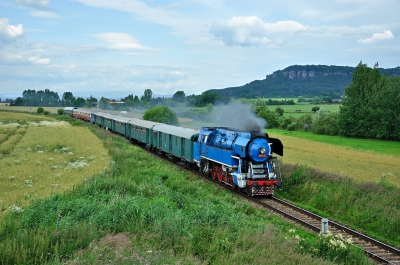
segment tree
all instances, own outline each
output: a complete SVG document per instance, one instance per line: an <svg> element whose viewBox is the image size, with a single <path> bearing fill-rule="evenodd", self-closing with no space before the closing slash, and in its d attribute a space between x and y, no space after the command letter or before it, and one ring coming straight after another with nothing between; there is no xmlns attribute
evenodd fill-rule
<svg viewBox="0 0 400 265"><path fill-rule="evenodd" d="M108 108L109 104L109 100L107 98L103 97L102 97L99 102L99 108L103 110L106 110Z"/></svg>
<svg viewBox="0 0 400 265"><path fill-rule="evenodd" d="M23 98L19 97L18 97L11 106L23 106L25 105L24 100Z"/></svg>
<svg viewBox="0 0 400 265"><path fill-rule="evenodd" d="M143 118L144 120L148 120L168 124L175 125L179 125L179 122L175 112L165 106L160 106L148 110L144 113Z"/></svg>
<svg viewBox="0 0 400 265"><path fill-rule="evenodd" d="M261 99L262 98L257 98L252 104L252 109L255 114L257 114L262 111L268 109L267 106L267 105L266 101Z"/></svg>
<svg viewBox="0 0 400 265"><path fill-rule="evenodd" d="M339 135L338 118L339 116L337 112L327 112L322 109L319 109L314 115L312 125L312 130L313 132L318 134L333 135Z"/></svg>
<svg viewBox="0 0 400 265"><path fill-rule="evenodd" d="M381 75L378 69L378 64L375 64L374 68L369 68L367 65L360 62L353 72L353 76L352 83L346 88L339 114L339 119L338 123L341 135L363 138L373 138L400 141L400 119L398 113L400 113L399 99L400 91L400 77Z"/></svg>
<svg viewBox="0 0 400 265"><path fill-rule="evenodd" d="M23 97L24 103L28 106L38 106L39 104L39 100L38 95L35 90L32 90L28 89L23 91Z"/></svg>
<svg viewBox="0 0 400 265"><path fill-rule="evenodd" d="M279 125L278 120L277 113L270 110L266 108L262 108L256 115L264 119L267 123L267 128L277 128Z"/></svg>
<svg viewBox="0 0 400 265"><path fill-rule="evenodd" d="M63 95L62 100L63 106L73 106L74 100L75 102L75 98L72 93L73 92L64 92Z"/></svg>
<svg viewBox="0 0 400 265"><path fill-rule="evenodd" d="M320 107L316 106L315 106L311 109L315 114L319 109L320 111Z"/></svg>
<svg viewBox="0 0 400 265"><path fill-rule="evenodd" d="M184 102L185 100L185 95L184 91L178 91L176 92L175 92L172 98L173 101L178 102Z"/></svg>
<svg viewBox="0 0 400 265"><path fill-rule="evenodd" d="M277 107L276 107L275 111L278 115L279 116L283 116L284 112L284 109L279 106Z"/></svg>
<svg viewBox="0 0 400 265"><path fill-rule="evenodd" d="M145 89L143 96L142 95L141 100L148 103L149 102L152 100L152 96L153 94L151 90L152 89Z"/></svg>
<svg viewBox="0 0 400 265"><path fill-rule="evenodd" d="M75 99L73 103L73 106L76 107L81 107L85 106L85 105L86 102L84 98L79 97Z"/></svg>
<svg viewBox="0 0 400 265"><path fill-rule="evenodd" d="M89 108L93 107L93 104L95 104L99 101L91 95L90 97L86 99L85 104L86 107Z"/></svg>

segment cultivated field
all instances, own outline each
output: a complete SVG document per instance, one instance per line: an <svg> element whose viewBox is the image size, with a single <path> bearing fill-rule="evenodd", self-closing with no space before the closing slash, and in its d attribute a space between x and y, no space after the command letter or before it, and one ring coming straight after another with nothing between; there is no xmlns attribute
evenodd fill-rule
<svg viewBox="0 0 400 265"><path fill-rule="evenodd" d="M86 128L75 127L66 122L59 121L43 116L36 116L22 113L0 112L0 206L3 211L19 209L23 206L28 205L30 201L56 193L71 189L89 177L102 171L109 165L110 161L108 154L101 141Z"/></svg>
<svg viewBox="0 0 400 265"><path fill-rule="evenodd" d="M303 165L318 169L322 171L337 174L343 176L352 178L359 181L365 181L378 182L384 179L390 183L400 187L400 156L399 152L391 151L390 145L400 151L400 143L393 142L375 141L360 139L342 139L342 145L334 141L341 138L333 136L322 138L327 139L325 143L307 139L296 137L296 133L289 133L293 136L287 135L286 131L274 130L270 130L269 135L280 139L284 145L284 156L280 159L285 163ZM355 146L349 147L352 141L358 143L358 148ZM383 146L387 146L387 152L377 149ZM299 134L303 137L307 137L306 134ZM315 134L307 133L310 137ZM330 141L337 144L329 143Z"/></svg>

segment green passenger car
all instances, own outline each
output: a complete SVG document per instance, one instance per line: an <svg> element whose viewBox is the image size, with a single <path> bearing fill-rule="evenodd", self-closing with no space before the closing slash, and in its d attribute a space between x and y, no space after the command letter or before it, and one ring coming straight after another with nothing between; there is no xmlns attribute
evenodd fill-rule
<svg viewBox="0 0 400 265"><path fill-rule="evenodd" d="M106 113L105 112L102 116L102 125L100 125L108 130L115 131L114 124L115 126L114 120L117 116L112 114Z"/></svg>
<svg viewBox="0 0 400 265"><path fill-rule="evenodd" d="M120 116L115 116L114 119L114 128L115 132L120 134L126 137L127 138L129 138L131 134L131 126L130 126L129 121L133 118Z"/></svg>
<svg viewBox="0 0 400 265"><path fill-rule="evenodd" d="M152 138L153 131L153 127L158 124L161 124L157 122L156 122L139 119L135 118L131 118L129 121L127 126L130 126L130 136L129 138L134 140L138 142L146 144L149 148L153 148L153 136Z"/></svg>
<svg viewBox="0 0 400 265"><path fill-rule="evenodd" d="M197 140L199 134L198 130L170 125L164 124L160 124L153 127L153 135L154 147L161 151L179 158L183 161L193 162L193 148L194 150L193 142L197 141Z"/></svg>

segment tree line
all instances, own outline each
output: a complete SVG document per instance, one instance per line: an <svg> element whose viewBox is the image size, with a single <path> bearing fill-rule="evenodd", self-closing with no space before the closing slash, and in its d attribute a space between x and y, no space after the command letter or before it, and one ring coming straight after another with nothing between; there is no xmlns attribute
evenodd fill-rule
<svg viewBox="0 0 400 265"><path fill-rule="evenodd" d="M311 130L316 133L330 135L340 135L350 137L376 139L400 141L400 78L397 76L389 76L380 72L377 64L372 68L360 62L353 72L351 84L345 90L339 112L330 112L326 111L322 108L316 107L312 108L314 115L307 114L297 119L283 116L281 112L278 108L273 111L269 109L264 100L258 100L253 103L253 111L260 117L264 118L267 122L269 128L279 128L291 130L299 130L297 129Z"/></svg>
<svg viewBox="0 0 400 265"><path fill-rule="evenodd" d="M10 106L28 106L51 107L69 106L78 107L91 107L95 101L97 104L97 99L92 96L86 99L79 97L74 97L72 92L64 92L62 98L60 98L57 92L51 91L49 89L41 90L37 90L39 91L29 89L23 91L22 97L18 97L14 100L10 100Z"/></svg>

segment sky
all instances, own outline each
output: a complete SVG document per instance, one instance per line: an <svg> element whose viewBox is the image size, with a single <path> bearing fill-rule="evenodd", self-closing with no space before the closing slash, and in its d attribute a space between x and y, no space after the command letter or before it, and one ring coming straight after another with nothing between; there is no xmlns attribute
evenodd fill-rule
<svg viewBox="0 0 400 265"><path fill-rule="evenodd" d="M392 68L400 66L400 0L292 0L280 1L258 0L181 0L0 0L0 98L13 95L21 96L24 90L50 90L58 93L61 99L64 92L72 92L74 96L87 97L91 96L118 99L132 94L140 97L147 88L157 95L172 95L178 91L184 91L186 95L199 95L206 90L240 86L255 80L262 80L267 75L292 65L323 65L356 66L361 61L371 67L378 63L380 68Z"/></svg>

